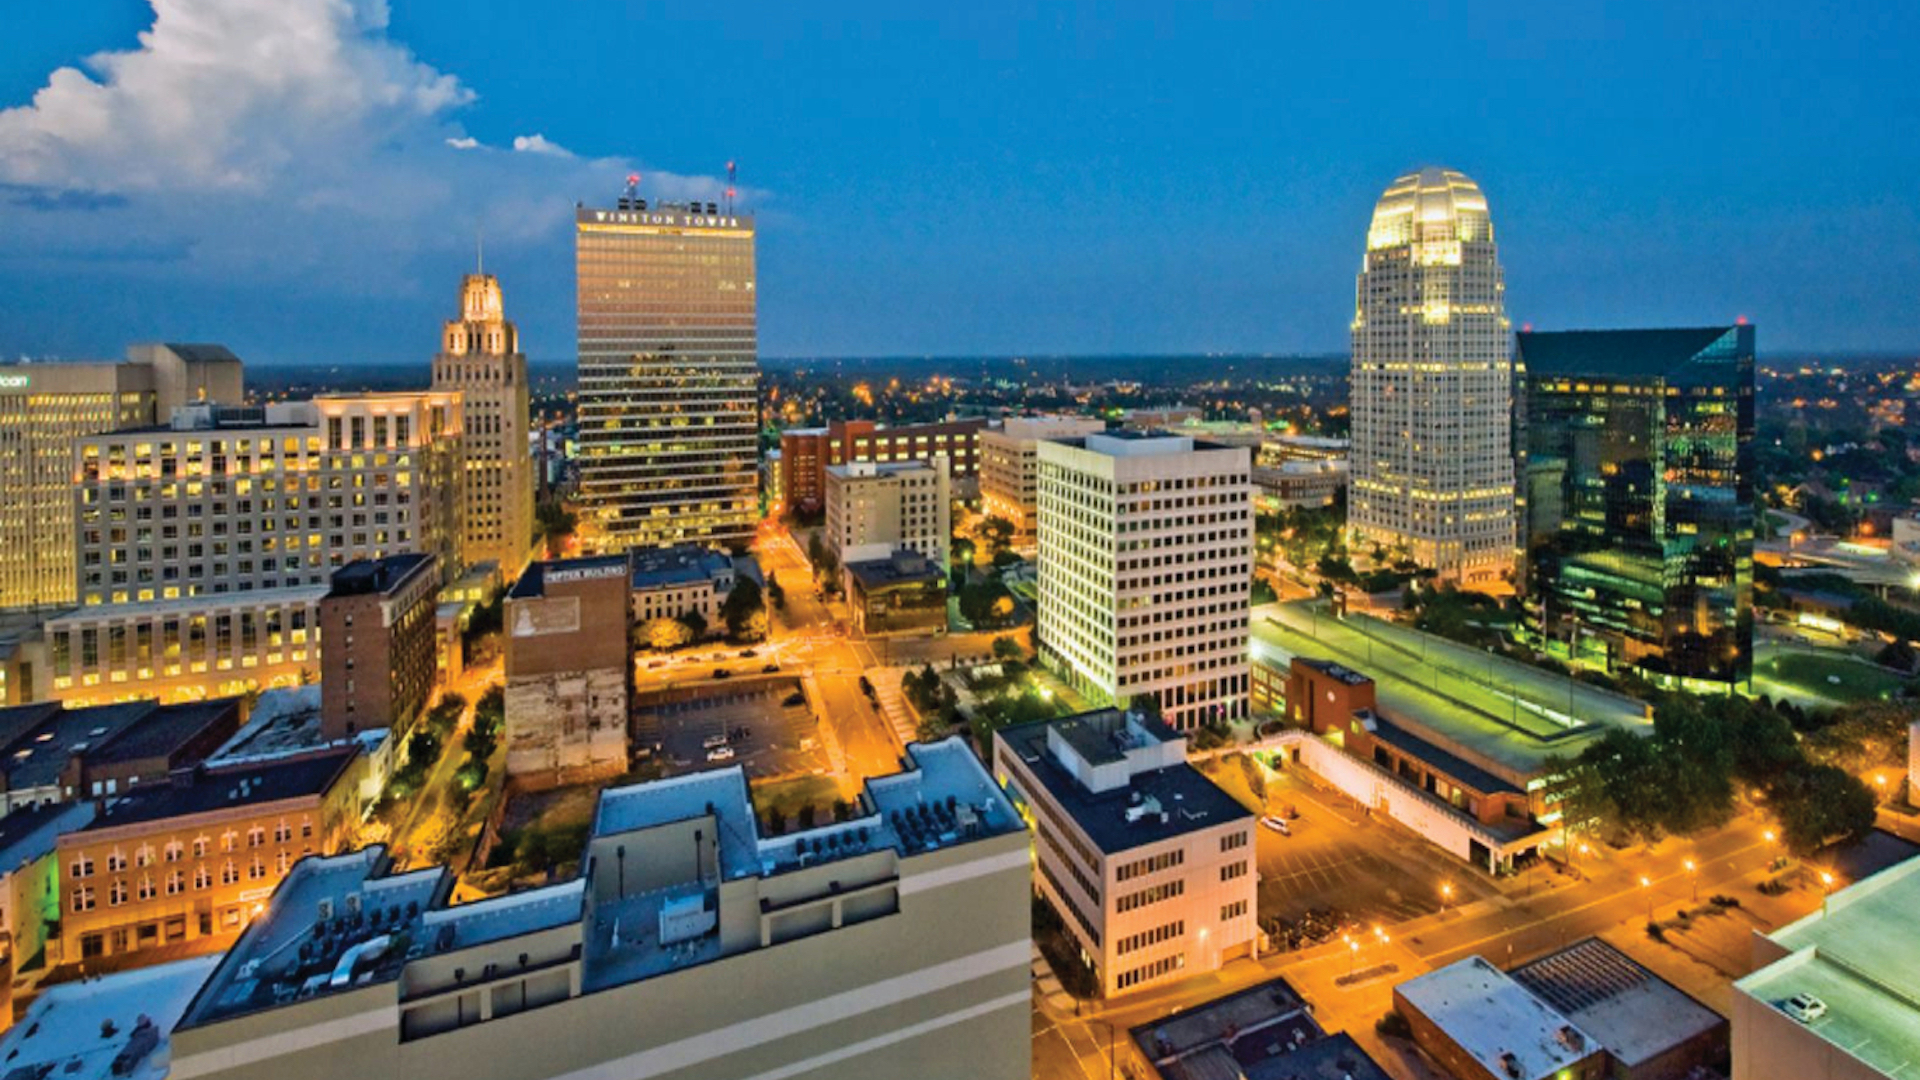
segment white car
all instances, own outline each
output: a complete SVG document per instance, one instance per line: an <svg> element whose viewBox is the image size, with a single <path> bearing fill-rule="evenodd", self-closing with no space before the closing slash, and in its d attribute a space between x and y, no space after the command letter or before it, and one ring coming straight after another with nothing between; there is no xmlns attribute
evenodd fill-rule
<svg viewBox="0 0 1920 1080"><path fill-rule="evenodd" d="M1283 818L1269 814L1261 819L1262 824L1284 836L1291 836L1291 829L1289 823Z"/></svg>
<svg viewBox="0 0 1920 1080"><path fill-rule="evenodd" d="M735 757L735 752L732 747L723 745L709 751L706 756L707 762L717 762L729 760Z"/></svg>
<svg viewBox="0 0 1920 1080"><path fill-rule="evenodd" d="M1810 994L1802 993L1793 996L1783 1003L1782 1008L1787 1014L1803 1024L1810 1024L1827 1013L1828 1007L1824 1001Z"/></svg>

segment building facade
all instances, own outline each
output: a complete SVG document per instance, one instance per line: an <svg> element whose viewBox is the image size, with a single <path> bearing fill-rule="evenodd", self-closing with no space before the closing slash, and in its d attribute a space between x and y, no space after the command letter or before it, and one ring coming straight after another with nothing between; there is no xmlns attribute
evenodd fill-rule
<svg viewBox="0 0 1920 1080"><path fill-rule="evenodd" d="M61 836L56 844L66 898L58 964L89 963L142 950L201 941L210 949L230 941L264 909L276 886L304 856L331 853L357 823L360 788L354 772L365 769L365 755L347 751L240 769L200 772L106 805L84 829Z"/></svg>
<svg viewBox="0 0 1920 1080"><path fill-rule="evenodd" d="M629 748L629 704L633 693L631 570L627 554L532 564L505 598L507 768L508 774L574 778L621 773L627 768Z"/></svg>
<svg viewBox="0 0 1920 1080"><path fill-rule="evenodd" d="M1403 554L1447 580L1470 585L1489 584L1511 575L1514 565L1515 523L1511 437L1512 383L1504 284L1486 199L1474 182L1458 172L1429 168L1396 179L1377 203L1369 228L1352 329L1350 527L1360 542Z"/></svg>
<svg viewBox="0 0 1920 1080"><path fill-rule="evenodd" d="M403 738L426 705L435 683L437 650L436 600L439 577L432 555L412 554L354 562L333 573L330 589L319 604L322 634L329 647L322 654L322 734L328 740L349 738L364 730L388 728L393 738Z"/></svg>
<svg viewBox="0 0 1920 1080"><path fill-rule="evenodd" d="M1254 815L1186 762L1186 739L1143 715L1106 710L1063 719L1009 727L995 733L992 762L994 776L1034 828L1036 889L1055 907L1092 969L1103 997L1134 991L1211 971L1237 956L1251 955L1257 938Z"/></svg>
<svg viewBox="0 0 1920 1080"><path fill-rule="evenodd" d="M1037 634L1043 658L1086 693L1124 707L1149 700L1168 723L1180 729L1245 717L1248 697L1248 635L1253 549L1250 451L1161 434L1115 433L1041 442L1038 454L1038 522L1039 542Z"/></svg>
<svg viewBox="0 0 1920 1080"><path fill-rule="evenodd" d="M442 576L458 575L460 549L464 444L460 395L435 391L325 396L306 402L251 408L197 406L177 410L168 425L83 438L73 443L69 482L78 528L79 604L123 604L323 584L334 569L354 560L416 551L437 556Z"/></svg>
<svg viewBox="0 0 1920 1080"><path fill-rule="evenodd" d="M630 591L633 626L640 627L656 618L677 618L689 612L697 613L710 628L720 628L721 608L737 581L733 559L724 553L693 545L681 545L676 547L631 553Z"/></svg>
<svg viewBox="0 0 1920 1080"><path fill-rule="evenodd" d="M534 465L530 448L530 395L526 357L520 350L516 325L505 318L501 288L495 275L475 273L462 278L461 316L444 324L440 351L433 360L432 390L460 395L465 443L461 556L464 566L491 561L510 574L516 574L530 556L534 526Z"/></svg>
<svg viewBox="0 0 1920 1080"><path fill-rule="evenodd" d="M1038 416L1030 417L1010 417L980 433L979 442L981 511L985 516L1002 518L1014 526L1013 546L1031 552L1037 543L1038 485L1038 445L1043 439L1080 437L1104 431L1105 421L1092 417L1062 416Z"/></svg>
<svg viewBox="0 0 1920 1080"><path fill-rule="evenodd" d="M215 595L75 608L45 622L49 698L78 706L149 698L170 702L244 694L257 689L294 685L320 676L320 602L329 589L322 583Z"/></svg>
<svg viewBox="0 0 1920 1080"><path fill-rule="evenodd" d="M758 409L754 218L720 211L716 204L661 204L652 208L629 193L613 210L580 208L576 215L580 498L585 508L583 539L604 553L682 543L745 546L755 530Z"/></svg>
<svg viewBox="0 0 1920 1080"><path fill-rule="evenodd" d="M204 400L240 404L244 393L241 361L219 345L152 345L133 345L125 363L0 364L0 492L0 610L67 607L77 602L72 459L74 439L109 431L150 425L163 421L177 407Z"/></svg>
<svg viewBox="0 0 1920 1080"><path fill-rule="evenodd" d="M951 489L948 458L936 456L929 460L887 463L857 462L827 468L825 544L843 564L889 556L894 549L911 549L944 568L947 564L951 530Z"/></svg>
<svg viewBox="0 0 1920 1080"><path fill-rule="evenodd" d="M965 489L976 481L982 459L980 440L989 427L985 418L969 418L922 424L890 426L867 420L836 420L823 427L785 430L781 434L781 460L782 499L786 507L804 512L821 509L825 504L828 467L862 462L890 463L927 460L942 455L948 458L950 475L957 488Z"/></svg>
<svg viewBox="0 0 1920 1080"><path fill-rule="evenodd" d="M1517 353L1524 390L1520 420L1525 581L1531 628L1544 647L1559 656L1615 669L1631 669L1665 687L1722 690L1750 686L1753 644L1753 466L1755 332L1751 325L1694 329L1521 333Z"/></svg>

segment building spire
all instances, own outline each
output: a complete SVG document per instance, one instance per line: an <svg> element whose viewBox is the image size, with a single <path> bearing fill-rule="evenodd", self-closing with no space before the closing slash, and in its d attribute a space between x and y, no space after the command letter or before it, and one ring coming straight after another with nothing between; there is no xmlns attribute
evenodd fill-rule
<svg viewBox="0 0 1920 1080"><path fill-rule="evenodd" d="M476 226L476 275L484 275L484 241L483 230L480 226Z"/></svg>

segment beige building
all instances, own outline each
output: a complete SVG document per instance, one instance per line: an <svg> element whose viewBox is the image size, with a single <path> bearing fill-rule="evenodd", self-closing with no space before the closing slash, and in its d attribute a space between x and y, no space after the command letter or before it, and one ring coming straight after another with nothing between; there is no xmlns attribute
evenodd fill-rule
<svg viewBox="0 0 1920 1080"><path fill-rule="evenodd" d="M505 603L507 773L571 779L619 774L627 769L629 746L629 705L632 694L630 564L625 554L531 564L508 593Z"/></svg>
<svg viewBox="0 0 1920 1080"><path fill-rule="evenodd" d="M854 819L783 836L762 834L743 773L737 767L602 792L579 878L502 897L451 906L452 874L443 868L394 874L380 849L301 862L213 971L181 964L167 973L188 992L143 983L137 996L121 989L144 972L100 979L88 999L140 1005L154 1017L157 1041L127 1057L171 1078L487 1077L491 1080L610 1077L686 1080L899 1080L1023 1080L1030 1075L1031 975L1027 841L1019 819L962 741L908 747L908 771L867 781ZM95 1079L76 1062L112 1060L134 1018L103 1039L98 1011L58 997L23 1021L40 1033L0 1041L14 1066Z"/></svg>
<svg viewBox="0 0 1920 1080"><path fill-rule="evenodd" d="M1104 996L1126 993L1212 971L1234 957L1252 955L1258 935L1254 815L1186 762L1186 739L1147 716L1108 710L1005 728L994 738L993 773L1035 832L1035 888L1053 905L1081 948Z"/></svg>
<svg viewBox="0 0 1920 1080"><path fill-rule="evenodd" d="M641 628L654 619L679 617L689 612L697 613L713 631L721 628L721 609L736 580L734 561L727 553L691 545L682 545L669 548L631 552L630 591L633 626Z"/></svg>
<svg viewBox="0 0 1920 1080"><path fill-rule="evenodd" d="M320 603L329 586L317 584L214 595L75 608L46 621L47 672L41 678L43 696L77 706L151 698L171 702L239 695L258 689L296 685L320 675Z"/></svg>
<svg viewBox="0 0 1920 1080"><path fill-rule="evenodd" d="M76 439L70 483L78 516L79 602L86 605L133 603L325 583L332 570L358 559L413 552L437 555L444 578L458 573L463 447L460 396L446 393L405 392L334 396L261 408L197 406L176 410L169 425Z"/></svg>
<svg viewBox="0 0 1920 1080"><path fill-rule="evenodd" d="M1096 417L1058 416L1009 417L1001 423L985 429L979 437L981 510L985 516L1002 518L1014 525L1014 547L1031 552L1037 543L1038 485L1038 444L1045 439L1079 437L1104 431L1104 421Z"/></svg>
<svg viewBox="0 0 1920 1080"><path fill-rule="evenodd" d="M1043 659L1095 700L1124 706L1150 699L1167 722L1180 729L1245 717L1249 687L1249 608L1253 563L1250 451L1163 433L1117 432L1041 442L1039 450L1039 537L1037 634Z"/></svg>
<svg viewBox="0 0 1920 1080"><path fill-rule="evenodd" d="M1754 934L1754 972L1732 984L1732 1080L1875 1080L1906 1075L1920 1058L1920 937L1914 931L1914 913L1920 910L1920 860L1910 859L1829 895L1820 910L1769 935Z"/></svg>
<svg viewBox="0 0 1920 1080"><path fill-rule="evenodd" d="M151 425L166 418L177 407L202 400L238 404L243 398L242 363L231 353L218 345L132 345L126 362L0 364L0 516L0 610L70 606L76 602L75 532L72 457L74 439L116 429Z"/></svg>
<svg viewBox="0 0 1920 1080"><path fill-rule="evenodd" d="M937 455L926 461L889 462L858 461L826 468L825 541L843 565L874 558L887 558L895 548L915 551L942 567L946 566L951 532L951 481L948 458Z"/></svg>
<svg viewBox="0 0 1920 1080"><path fill-rule="evenodd" d="M434 358L432 389L461 395L465 438L463 535L461 555L464 565L492 561L514 576L530 557L534 524L534 467L529 445L530 399L526 359L519 347L517 326L504 318L502 292L496 276L478 273L464 276L461 293L461 317L444 325L441 352Z"/></svg>

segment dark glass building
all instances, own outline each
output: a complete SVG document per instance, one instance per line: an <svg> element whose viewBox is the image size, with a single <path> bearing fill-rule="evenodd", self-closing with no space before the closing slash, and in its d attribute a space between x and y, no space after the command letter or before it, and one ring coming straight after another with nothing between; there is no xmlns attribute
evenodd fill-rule
<svg viewBox="0 0 1920 1080"><path fill-rule="evenodd" d="M1516 355L1519 492L1526 600L1530 626L1550 654L1616 670L1629 669L1663 686L1708 690L1749 684L1752 658L1752 439L1754 428L1754 327L1741 325L1693 329L1520 333Z"/></svg>

